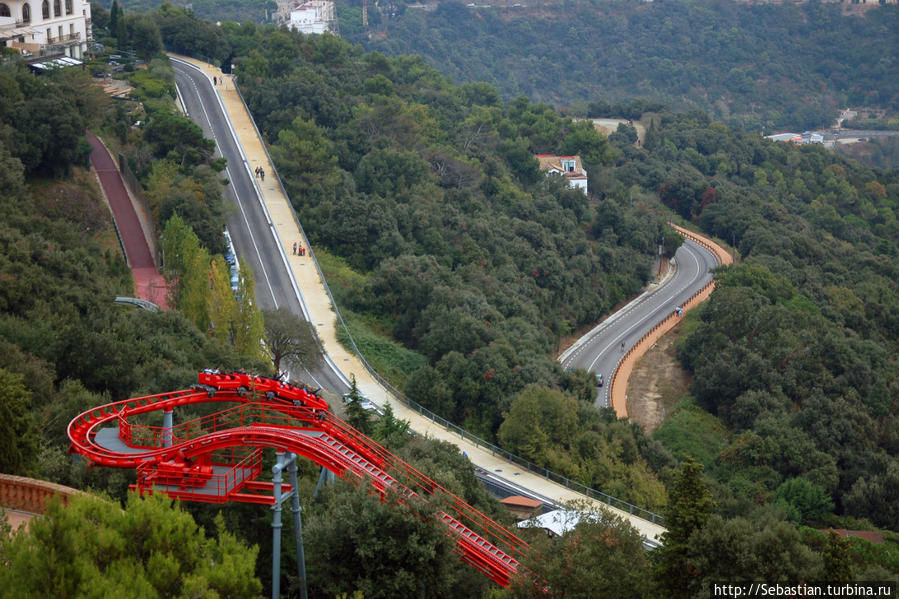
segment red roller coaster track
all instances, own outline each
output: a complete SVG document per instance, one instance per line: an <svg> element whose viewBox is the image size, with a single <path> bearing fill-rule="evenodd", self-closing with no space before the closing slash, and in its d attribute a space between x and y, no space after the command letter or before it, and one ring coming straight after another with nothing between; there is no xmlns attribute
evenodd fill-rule
<svg viewBox="0 0 899 599"><path fill-rule="evenodd" d="M261 475L261 454L263 447L290 452L314 461L347 481L368 481L382 496L394 491L402 500L431 501L441 506L435 516L446 528L461 558L502 586L508 585L528 544L332 414L323 400L300 388L272 379L239 373L226 374L204 371L195 388L114 402L82 413L71 421L67 430L74 451L100 466L137 469L137 490L142 493L162 492L186 500L221 503L232 501L272 504L274 498L261 492L270 491L273 484L256 480ZM180 406L222 401L233 405L215 414L169 428L139 424L139 415Z"/></svg>

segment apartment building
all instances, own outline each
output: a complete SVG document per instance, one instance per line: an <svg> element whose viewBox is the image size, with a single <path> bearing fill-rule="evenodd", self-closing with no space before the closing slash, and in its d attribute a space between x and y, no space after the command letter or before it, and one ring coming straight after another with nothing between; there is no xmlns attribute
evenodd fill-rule
<svg viewBox="0 0 899 599"><path fill-rule="evenodd" d="M80 58L87 52L88 44L92 38L90 3L85 0L0 0L0 43L7 47L16 49L24 55L39 56L64 55L73 58Z"/></svg>

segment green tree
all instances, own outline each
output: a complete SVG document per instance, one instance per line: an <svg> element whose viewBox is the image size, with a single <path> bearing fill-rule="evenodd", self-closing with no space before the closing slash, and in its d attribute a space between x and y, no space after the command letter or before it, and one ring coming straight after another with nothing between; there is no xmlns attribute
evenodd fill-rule
<svg viewBox="0 0 899 599"><path fill-rule="evenodd" d="M264 351L262 345L265 333L264 319L261 311L255 305L255 282L252 271L247 264L243 263L240 267L238 275L237 304L234 323L234 347L240 355L255 360L260 360L264 358Z"/></svg>
<svg viewBox="0 0 899 599"><path fill-rule="evenodd" d="M117 0L113 0L109 13L108 30L110 34L115 34L118 30L118 23L120 16L120 8Z"/></svg>
<svg viewBox="0 0 899 599"><path fill-rule="evenodd" d="M356 381L355 376L350 374L350 389L343 397L346 409L347 423L364 434L369 435L372 431L371 414L365 409L364 403L365 398L359 390Z"/></svg>
<svg viewBox="0 0 899 599"><path fill-rule="evenodd" d="M263 312L265 327L266 348L272 360L276 372L281 372L282 361L301 367L308 368L314 367L321 363L323 356L323 351L320 340L314 326L286 308L280 307L275 310Z"/></svg>
<svg viewBox="0 0 899 599"><path fill-rule="evenodd" d="M224 343L233 344L235 340L235 331L234 327L237 316L237 303L234 292L231 288L229 267L221 255L216 255L209 263L209 288L207 296L207 310L210 320L210 336Z"/></svg>
<svg viewBox="0 0 899 599"><path fill-rule="evenodd" d="M538 463L545 463L549 451L560 446L567 447L573 442L577 428L577 401L561 392L546 388L530 387L521 392L512 402L508 413L499 429L498 436L503 447L520 456Z"/></svg>
<svg viewBox="0 0 899 599"><path fill-rule="evenodd" d="M374 438L387 447L393 449L403 446L410 439L410 424L408 421L399 419L395 417L391 402L386 402L383 409L383 413L378 418L373 431Z"/></svg>
<svg viewBox="0 0 899 599"><path fill-rule="evenodd" d="M163 47L160 31L155 19L151 15L139 14L133 14L126 17L126 25L134 51L147 61L154 55L162 51Z"/></svg>
<svg viewBox="0 0 899 599"><path fill-rule="evenodd" d="M0 538L0 583L6 595L20 597L75 598L96 596L145 598L187 596L198 597L257 597L263 588L254 571L258 548L245 546L223 528L223 519L216 519L217 535L209 539L190 515L171 505L170 500L161 494L142 499L132 493L124 510L114 502L87 495L73 497L66 508L58 501L51 502L46 516L32 520L27 531Z"/></svg>
<svg viewBox="0 0 899 599"><path fill-rule="evenodd" d="M202 129L187 117L163 111L154 113L148 121L144 128L144 139L154 145L154 154L160 158L166 158L181 166L198 164L210 161L215 150L215 142L204 137Z"/></svg>
<svg viewBox="0 0 899 599"><path fill-rule="evenodd" d="M692 535L703 528L708 520L714 505L709 489L703 477L703 466L687 457L675 474L669 493L669 501L665 516L667 530L662 536L662 546L653 552L656 585L665 597L678 598L691 598L699 591L701 583L701 574L689 561L691 550L690 540Z"/></svg>
<svg viewBox="0 0 899 599"><path fill-rule="evenodd" d="M824 555L824 577L828 582L843 583L852 582L854 579L852 558L848 541L842 538L835 531L830 531L828 535Z"/></svg>
<svg viewBox="0 0 899 599"><path fill-rule="evenodd" d="M332 597L359 591L368 599L403 597L435 598L461 595L452 591L451 584L460 565L453 551L452 541L439 526L432 507L421 501L401 501L389 493L382 500L363 485L358 488L344 486L338 487L326 506L304 511L305 535L309 565L310 589L314 595Z"/></svg>
<svg viewBox="0 0 899 599"><path fill-rule="evenodd" d="M518 576L514 577L512 583L500 596L524 599L534 597L536 592L534 576L538 585L542 584L551 589L552 596L570 599L618 598L623 599L653 597L650 554L644 550L640 534L626 522L612 514L584 511L578 513L578 522L574 529L558 537L541 534L533 539Z"/></svg>
<svg viewBox="0 0 899 599"><path fill-rule="evenodd" d="M689 550L690 556L684 565L695 579L702 582L706 587L711 583L729 580L744 582L765 581L785 583L789 582L821 580L822 570L822 557L804 544L797 528L790 523L774 518L768 512L747 517L725 519L718 515L711 515L705 526L691 535Z"/></svg>
<svg viewBox="0 0 899 599"><path fill-rule="evenodd" d="M0 367L0 472L23 475L28 474L36 463L39 442L37 424L32 413L31 394L23 383L25 377Z"/></svg>
<svg viewBox="0 0 899 599"><path fill-rule="evenodd" d="M777 489L775 493L775 500L785 508L793 521L797 523L813 523L820 522L822 518L834 510L834 504L826 490L820 486L813 483L806 478L798 477L784 481Z"/></svg>
<svg viewBox="0 0 899 599"><path fill-rule="evenodd" d="M272 158L279 164L279 172L285 180L291 196L295 201L316 201L333 198L341 177L336 167L337 160L331 145L319 127L313 122L297 116L291 124L291 128L282 130L278 135L278 144L272 147Z"/></svg>
<svg viewBox="0 0 899 599"><path fill-rule="evenodd" d="M202 331L207 331L210 323L208 310L209 270L210 257L208 253L201 245L199 239L189 226L176 214L167 221L162 237L165 274L168 279L175 283L172 287L173 303L181 311Z"/></svg>

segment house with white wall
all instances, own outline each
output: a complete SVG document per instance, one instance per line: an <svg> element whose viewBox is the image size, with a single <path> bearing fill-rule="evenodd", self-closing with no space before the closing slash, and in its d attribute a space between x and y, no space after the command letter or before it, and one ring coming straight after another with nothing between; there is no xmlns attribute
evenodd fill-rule
<svg viewBox="0 0 899 599"><path fill-rule="evenodd" d="M87 51L88 44L92 38L90 3L86 0L0 0L0 41L4 46L17 49L21 54L37 56L62 55L80 59Z"/></svg>
<svg viewBox="0 0 899 599"><path fill-rule="evenodd" d="M586 194L588 191L588 179L586 171L583 167L580 156L576 155L572 156L560 156L543 154L539 154L535 156L539 162L539 168L548 175L553 174L563 176L568 180L569 186L580 189Z"/></svg>
<svg viewBox="0 0 899 599"><path fill-rule="evenodd" d="M289 16L288 27L306 34L321 34L327 31L332 32L335 21L335 13L334 2L327 0L311 0L297 4L290 12Z"/></svg>

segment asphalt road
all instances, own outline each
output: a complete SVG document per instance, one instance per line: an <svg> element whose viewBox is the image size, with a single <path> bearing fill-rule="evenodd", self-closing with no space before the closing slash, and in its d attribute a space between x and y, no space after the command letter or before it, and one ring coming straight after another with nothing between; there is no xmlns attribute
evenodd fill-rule
<svg viewBox="0 0 899 599"><path fill-rule="evenodd" d="M692 241L686 240L676 253L676 272L663 284L646 292L609 317L570 347L559 359L564 367L579 367L604 376L604 385L598 389L596 407L608 407L610 403L610 390L611 378L626 350L632 346L651 328L685 303L693 293L706 284L712 277L710 270L718 266L714 254Z"/></svg>
<svg viewBox="0 0 899 599"><path fill-rule="evenodd" d="M255 178L235 139L221 105L209 79L197 69L176 60L172 60L177 89L182 102L192 120L201 127L206 137L215 140L217 147L216 154L225 157L228 165L225 174L230 182L223 194L229 207L228 218L228 229L240 260L249 265L255 275L257 304L262 311L284 307L303 318L303 312L300 300L292 284L288 269L283 259L257 190ZM325 365L316 369L290 372L297 378L339 394L346 392L346 387L341 378Z"/></svg>
<svg viewBox="0 0 899 599"><path fill-rule="evenodd" d="M203 130L206 136L216 141L218 150L228 161L227 176L231 183L224 192L227 201L236 208L228 216L228 227L239 257L250 265L256 277L257 302L262 310L285 307L302 316L302 309L255 186L255 179L235 140L211 82L199 70L173 59L176 82L181 99L189 115ZM717 265L713 253L690 241L685 241L676 254L677 272L664 284L644 294L608 318L572 346L560 359L565 367L580 367L603 375L605 381L599 392L596 405L603 408L609 405L610 380L620 358L645 332L683 303L711 278L710 270ZM346 385L327 365L309 372L296 372L297 377L339 394L346 391Z"/></svg>

